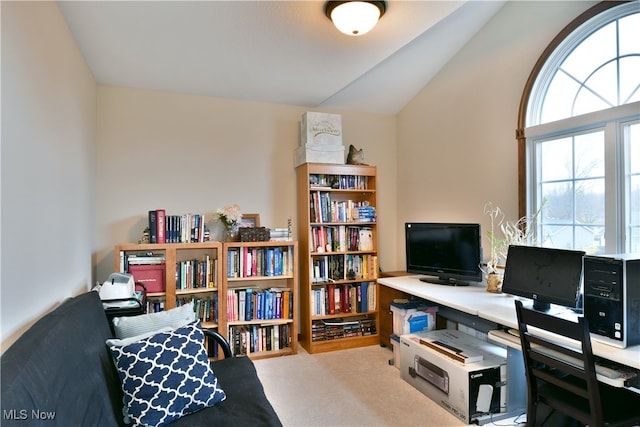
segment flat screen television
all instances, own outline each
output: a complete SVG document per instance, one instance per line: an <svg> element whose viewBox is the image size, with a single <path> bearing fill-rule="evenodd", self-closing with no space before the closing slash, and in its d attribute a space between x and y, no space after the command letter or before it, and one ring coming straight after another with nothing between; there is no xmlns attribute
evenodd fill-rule
<svg viewBox="0 0 640 427"><path fill-rule="evenodd" d="M508 250L502 289L504 293L524 297L533 300L533 309L540 311L549 311L551 303L557 305L574 309L580 309L580 296L583 267L583 258L586 253L582 251L526 246L510 245Z"/></svg>
<svg viewBox="0 0 640 427"><path fill-rule="evenodd" d="M482 282L482 273L480 269L482 257L480 224L411 222L405 224L406 254L406 272L426 276L419 279L429 283L466 286L471 282Z"/></svg>

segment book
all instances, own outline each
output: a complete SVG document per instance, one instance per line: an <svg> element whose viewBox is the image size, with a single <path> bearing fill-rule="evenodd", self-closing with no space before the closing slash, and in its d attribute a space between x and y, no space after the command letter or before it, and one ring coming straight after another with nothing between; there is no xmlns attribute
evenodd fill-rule
<svg viewBox="0 0 640 427"><path fill-rule="evenodd" d="M148 213L148 223L149 231L150 243L157 243L157 221L156 210L149 210Z"/></svg>
<svg viewBox="0 0 640 427"><path fill-rule="evenodd" d="M368 251L373 250L373 234L372 229L367 227L368 228L361 228L359 231L359 239L358 250L363 251Z"/></svg>
<svg viewBox="0 0 640 427"><path fill-rule="evenodd" d="M156 223L157 227L156 229L157 243L161 244L166 243L166 211L163 209L157 209L156 212Z"/></svg>

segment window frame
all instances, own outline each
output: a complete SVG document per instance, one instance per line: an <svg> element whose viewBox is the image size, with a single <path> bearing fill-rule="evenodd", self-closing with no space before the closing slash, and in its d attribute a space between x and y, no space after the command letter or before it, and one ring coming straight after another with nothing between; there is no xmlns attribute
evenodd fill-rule
<svg viewBox="0 0 640 427"><path fill-rule="evenodd" d="M547 47L536 63L525 85L521 99L516 132L516 138L518 146L518 210L520 218L530 215L533 207L537 205L538 189L533 183L533 171L537 171L536 158L537 142L574 135L599 129L604 130L605 158L605 218L614 218L615 225L605 226L606 251L611 252L625 252L628 248L628 243L618 238L625 235L627 209L618 209L621 202L618 198L627 194L624 161L625 146L621 136L625 124L640 119L640 102L636 102L542 124L526 126L539 116L540 97L546 93L546 87L535 85L548 85L550 80L544 78L554 72L565 56L559 56L558 52L568 52L601 27L603 22L596 20L585 27L586 22L614 7L631 2L628 1L604 1L590 8L575 19L560 32ZM581 26L579 34L575 31ZM580 40L575 40L576 34Z"/></svg>
<svg viewBox="0 0 640 427"><path fill-rule="evenodd" d="M527 185L528 181L527 170L527 135L525 133L526 123L529 116L529 107L535 83L544 69L551 56L570 34L587 21L605 11L611 8L626 3L630 1L603 1L588 9L577 17L561 30L546 48L538 59L531 72L525 84L520 103L517 121L516 134L516 138L518 146L518 209L519 217L526 216L528 212L527 208L528 204Z"/></svg>

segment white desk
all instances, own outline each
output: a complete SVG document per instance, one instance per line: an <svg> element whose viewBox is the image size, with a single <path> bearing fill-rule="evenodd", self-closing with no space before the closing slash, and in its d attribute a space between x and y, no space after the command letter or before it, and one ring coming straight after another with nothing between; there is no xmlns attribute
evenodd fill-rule
<svg viewBox="0 0 640 427"><path fill-rule="evenodd" d="M475 285L459 287L438 285L423 282L419 280L419 276L402 276L377 279L379 283L386 286L429 301L490 321L508 328L518 329L515 308L515 297L505 294L497 294L486 292L486 285ZM592 345L594 354L611 361L640 370L640 344L623 349L618 348L593 340Z"/></svg>

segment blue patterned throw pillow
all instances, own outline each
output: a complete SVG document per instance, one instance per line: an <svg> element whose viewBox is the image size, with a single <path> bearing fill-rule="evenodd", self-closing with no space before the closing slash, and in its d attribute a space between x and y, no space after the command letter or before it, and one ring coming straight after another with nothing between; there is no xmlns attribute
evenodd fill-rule
<svg viewBox="0 0 640 427"><path fill-rule="evenodd" d="M121 380L126 411L135 424L149 426L162 426L185 415L213 405L224 400L226 396L212 370L204 346L204 337L199 320L169 332L160 332L150 337L122 346L112 345L110 349Z"/></svg>

